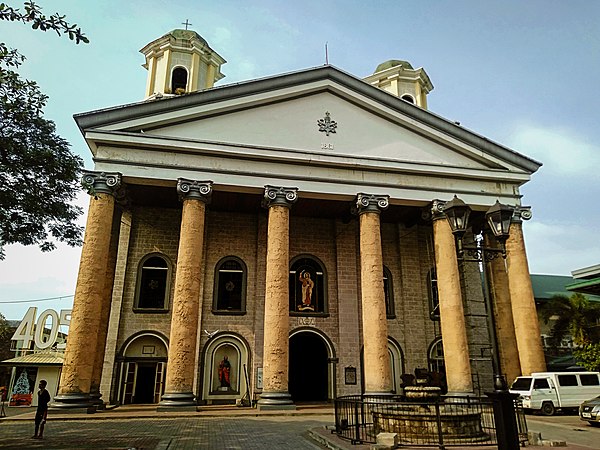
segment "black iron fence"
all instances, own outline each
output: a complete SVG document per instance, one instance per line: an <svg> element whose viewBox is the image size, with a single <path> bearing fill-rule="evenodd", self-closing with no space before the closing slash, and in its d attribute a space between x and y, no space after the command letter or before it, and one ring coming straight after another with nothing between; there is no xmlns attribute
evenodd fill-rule
<svg viewBox="0 0 600 450"><path fill-rule="evenodd" d="M498 442L494 413L491 400L486 397L470 397L444 396L428 401L408 401L402 396L386 396L356 395L340 397L335 400L336 433L342 438L349 440L354 444L365 443L376 443L377 435L382 432L397 433L401 445L437 447L441 449L452 446L486 445L495 446ZM515 402L519 439L523 444L527 438L527 428L524 413L519 403Z"/></svg>

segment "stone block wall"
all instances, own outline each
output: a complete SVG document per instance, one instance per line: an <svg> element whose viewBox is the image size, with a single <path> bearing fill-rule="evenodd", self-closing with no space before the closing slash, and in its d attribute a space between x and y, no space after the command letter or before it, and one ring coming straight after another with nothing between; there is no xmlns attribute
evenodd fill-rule
<svg viewBox="0 0 600 450"><path fill-rule="evenodd" d="M198 392L201 392L201 357L209 338L202 331L233 331L249 343L250 356L249 367L251 385L255 385L257 368L262 367L267 214L264 210L253 214L213 211L209 206L206 217L204 248L204 266L198 344ZM313 326L334 345L334 355L336 395L359 394L361 383L360 358L362 343L358 220L347 223L337 220L294 216L293 212L290 219L290 260L299 255L312 255L321 260L327 273L328 317L315 317L314 323L307 323L294 316L289 319L290 332ZM388 333L400 346L404 356L403 372L414 373L415 368L428 368L428 348L439 334L439 323L430 319L427 274L434 265L431 225L405 226L401 224L383 223L382 228L383 259L392 276L393 296L396 317L387 321ZM181 210L137 207L132 210L128 252L120 253L115 296L122 291L118 336L112 323L112 341L117 355L127 339L138 332L152 330L169 338L171 313L133 313L139 261L149 253L160 252L172 262L170 305L172 300L178 250ZM212 313L215 266L225 256L235 256L243 260L247 267L246 313L242 315L217 315ZM476 357L487 340L482 294L476 263L464 270L463 288L474 372L491 379L491 369L488 359ZM344 367L357 367L357 385L344 385Z"/></svg>

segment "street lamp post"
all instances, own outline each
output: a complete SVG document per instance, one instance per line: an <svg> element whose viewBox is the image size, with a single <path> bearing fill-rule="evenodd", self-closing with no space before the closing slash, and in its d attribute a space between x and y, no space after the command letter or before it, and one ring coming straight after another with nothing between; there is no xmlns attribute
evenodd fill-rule
<svg viewBox="0 0 600 450"><path fill-rule="evenodd" d="M468 227L471 208L455 195L453 199L444 205L444 212L454 235L456 239L458 260L482 263L482 278L484 299L487 311L487 320L491 344L492 363L494 380L494 392L485 394L492 398L496 423L499 449L519 449L518 431L514 406L515 395L508 392L505 379L501 372L498 343L494 311L488 284L487 264L500 256L506 259L506 250L505 243L509 236L509 228L514 211L513 207L496 202L487 212L485 216L487 224L499 243L501 248L486 247L482 240L478 240L476 246L464 246L462 240Z"/></svg>

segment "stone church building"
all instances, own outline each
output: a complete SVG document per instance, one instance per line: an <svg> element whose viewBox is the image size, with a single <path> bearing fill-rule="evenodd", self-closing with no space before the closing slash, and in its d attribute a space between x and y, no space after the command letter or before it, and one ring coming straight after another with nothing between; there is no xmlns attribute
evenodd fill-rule
<svg viewBox="0 0 600 450"><path fill-rule="evenodd" d="M174 30L143 47L148 78L144 101L74 116L94 157L95 170L84 173L83 183L90 194L90 206L59 393L53 405L58 408L86 408L99 403L156 403L160 409L194 408L198 404L233 403L256 399L259 408L294 408L299 401L330 401L337 396L360 393L398 393L416 368L441 382L449 393L476 393L492 385L494 346L499 350L500 372L508 377L545 369L520 221L531 214L521 203L520 189L541 164L428 111L427 95L434 87L425 71L399 59L385 62L363 80L330 65L217 87L225 60L194 31ZM515 207L505 257L489 262L489 286L482 290L481 265L458 258L455 238L444 214L444 204L456 195L473 209L464 242L481 246L485 212L497 201ZM493 301L493 317L485 301L487 289ZM486 236L485 244L498 245Z"/></svg>

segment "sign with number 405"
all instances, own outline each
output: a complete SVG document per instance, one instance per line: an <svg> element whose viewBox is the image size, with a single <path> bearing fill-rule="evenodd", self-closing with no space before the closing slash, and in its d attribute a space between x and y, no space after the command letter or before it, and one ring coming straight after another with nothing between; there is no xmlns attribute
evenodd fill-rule
<svg viewBox="0 0 600 450"><path fill-rule="evenodd" d="M52 347L57 341L60 326L69 326L72 309L62 310L58 314L55 310L47 309L40 314L36 324L36 320L37 307L30 307L23 318L12 337L11 340L22 341L22 348L27 350L30 346L30 342L33 341L36 347L43 350ZM64 349L66 346L66 342L57 344L57 349ZM51 323L47 324L48 319L51 319Z"/></svg>

